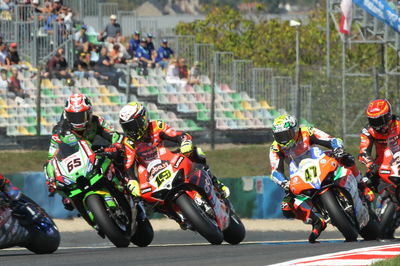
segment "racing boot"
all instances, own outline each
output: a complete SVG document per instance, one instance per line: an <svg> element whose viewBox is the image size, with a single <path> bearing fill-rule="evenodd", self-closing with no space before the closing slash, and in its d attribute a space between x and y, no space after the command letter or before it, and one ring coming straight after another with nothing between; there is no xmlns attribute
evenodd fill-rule
<svg viewBox="0 0 400 266"><path fill-rule="evenodd" d="M63 197L62 199L62 203L63 203L65 209L69 211L75 210L74 209L74 207L71 200L72 199L66 198Z"/></svg>
<svg viewBox="0 0 400 266"><path fill-rule="evenodd" d="M207 171L211 178L214 186L216 187L218 192L221 194L222 198L227 198L230 196L230 192L229 188L220 181L213 175L208 167L205 167L206 172Z"/></svg>
<svg viewBox="0 0 400 266"><path fill-rule="evenodd" d="M324 232L325 228L326 230L327 224L325 220L314 215L312 218L310 217L312 225L312 231L310 235L309 234L309 239L308 239L310 243L315 243L317 238L319 237L323 230Z"/></svg>

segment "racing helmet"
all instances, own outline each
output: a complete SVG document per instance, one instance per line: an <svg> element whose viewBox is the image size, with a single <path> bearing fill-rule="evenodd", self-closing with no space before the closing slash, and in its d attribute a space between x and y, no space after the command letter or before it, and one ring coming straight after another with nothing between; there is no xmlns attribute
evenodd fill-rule
<svg viewBox="0 0 400 266"><path fill-rule="evenodd" d="M378 99L370 102L367 108L366 114L367 114L369 124L375 131L384 133L388 129L389 123L392 118L391 106L389 102L385 99Z"/></svg>
<svg viewBox="0 0 400 266"><path fill-rule="evenodd" d="M130 102L121 109L119 115L119 121L122 128L126 136L130 138L135 141L141 139L145 134L148 128L149 124L149 118L147 110L145 106L140 103L134 102Z"/></svg>
<svg viewBox="0 0 400 266"><path fill-rule="evenodd" d="M272 127L273 135L276 142L281 146L287 148L291 147L295 142L295 137L297 132L298 126L298 125L297 121L295 117L290 115L281 115L274 120Z"/></svg>
<svg viewBox="0 0 400 266"><path fill-rule="evenodd" d="M89 99L83 94L72 94L68 99L65 104L64 112L64 116L67 121L71 124L73 129L79 131L85 130L87 123L91 120L92 116L92 105Z"/></svg>

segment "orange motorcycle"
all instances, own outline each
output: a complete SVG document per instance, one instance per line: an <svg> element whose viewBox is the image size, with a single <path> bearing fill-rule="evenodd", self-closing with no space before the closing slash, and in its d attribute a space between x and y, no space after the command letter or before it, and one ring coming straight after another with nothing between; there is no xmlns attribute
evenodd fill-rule
<svg viewBox="0 0 400 266"><path fill-rule="evenodd" d="M298 165L292 161L290 164L290 191L295 197L295 207L305 203L315 212L333 225L338 228L347 241L355 241L359 234L366 240L373 240L377 238L378 234L378 224L371 210L363 204L358 193L357 183L351 171L340 164L340 162L332 156L329 151L325 152L314 146L310 151L310 156L300 161Z"/></svg>

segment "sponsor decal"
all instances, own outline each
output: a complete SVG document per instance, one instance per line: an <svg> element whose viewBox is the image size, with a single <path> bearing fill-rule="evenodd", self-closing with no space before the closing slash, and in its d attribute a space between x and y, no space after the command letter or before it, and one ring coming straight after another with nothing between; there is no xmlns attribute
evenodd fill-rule
<svg viewBox="0 0 400 266"><path fill-rule="evenodd" d="M153 167L151 170L150 174L153 175L160 171L161 170L167 167L168 165L168 163L166 162L159 164Z"/></svg>
<svg viewBox="0 0 400 266"><path fill-rule="evenodd" d="M321 159L320 162L321 164L325 164L326 162L326 160L325 159Z"/></svg>
<svg viewBox="0 0 400 266"><path fill-rule="evenodd" d="M144 194L149 192L153 189L150 187L146 188L141 190L141 194Z"/></svg>
<svg viewBox="0 0 400 266"><path fill-rule="evenodd" d="M182 161L183 161L184 157L182 156L180 156L174 165L174 168L178 168Z"/></svg>
<svg viewBox="0 0 400 266"><path fill-rule="evenodd" d="M380 174L389 174L392 172L389 170L380 170Z"/></svg>
<svg viewBox="0 0 400 266"><path fill-rule="evenodd" d="M160 155L162 155L166 154L166 149L165 148L161 148L159 149Z"/></svg>

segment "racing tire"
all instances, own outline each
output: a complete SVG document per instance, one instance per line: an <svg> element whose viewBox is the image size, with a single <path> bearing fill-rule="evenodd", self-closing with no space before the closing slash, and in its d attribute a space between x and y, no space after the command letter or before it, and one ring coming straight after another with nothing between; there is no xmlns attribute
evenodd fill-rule
<svg viewBox="0 0 400 266"><path fill-rule="evenodd" d="M37 254L49 254L54 252L58 249L60 242L60 234L57 227L54 222L46 212L43 208L30 198L23 193L20 199L21 200L32 203L33 207L38 209L42 217L46 217L51 224L47 224L47 226L43 226L43 224L39 225L35 224L26 228L29 230L31 236L30 241L25 247L29 250Z"/></svg>
<svg viewBox="0 0 400 266"><path fill-rule="evenodd" d="M345 238L347 242L356 241L358 235L358 231L355 227L350 221L347 215L338 202L335 194L330 189L320 196L320 198L331 219L333 225L336 226Z"/></svg>
<svg viewBox="0 0 400 266"><path fill-rule="evenodd" d="M235 212L231 211L229 225L223 232L224 238L224 240L230 244L235 245L239 244L245 237L246 233L245 228L243 224L240 219Z"/></svg>
<svg viewBox="0 0 400 266"><path fill-rule="evenodd" d="M100 231L104 233L111 242L117 247L128 247L130 242L129 237L123 230L121 230L111 218L106 210L103 198L99 195L93 194L88 196L86 200L86 204L88 208L92 213L94 217L95 222L98 226Z"/></svg>
<svg viewBox="0 0 400 266"><path fill-rule="evenodd" d="M380 227L375 214L370 212L370 217L369 221L366 226L365 226L360 230L360 234L363 238L364 240L368 241L373 240L377 240L379 235L379 231Z"/></svg>
<svg viewBox="0 0 400 266"><path fill-rule="evenodd" d="M180 209L183 215L196 230L199 234L203 236L207 241L214 245L218 245L221 244L224 238L223 234L219 228L216 223L214 223L208 215L186 194L181 194L176 200L176 204Z"/></svg>
<svg viewBox="0 0 400 266"><path fill-rule="evenodd" d="M395 217L396 211L396 205L392 201L388 201L386 208L383 213L381 217L380 222L378 238L381 239L393 239L394 237L394 232L396 228L394 228Z"/></svg>
<svg viewBox="0 0 400 266"><path fill-rule="evenodd" d="M131 238L131 242L139 247L145 247L149 245L152 241L154 237L154 233L153 228L148 218L143 219L145 220L137 221L137 226L136 231L132 237Z"/></svg>

